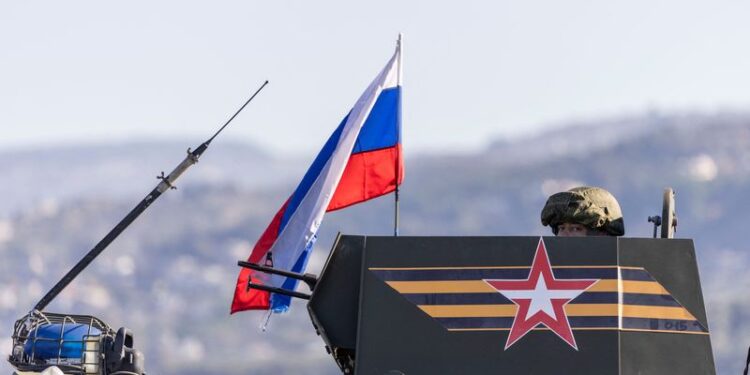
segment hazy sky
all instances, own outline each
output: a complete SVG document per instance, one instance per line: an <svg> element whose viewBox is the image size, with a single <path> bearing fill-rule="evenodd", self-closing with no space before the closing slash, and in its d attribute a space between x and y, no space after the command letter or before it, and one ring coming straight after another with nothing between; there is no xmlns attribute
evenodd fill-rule
<svg viewBox="0 0 750 375"><path fill-rule="evenodd" d="M743 109L750 105L750 2L744 1L452 1L245 1L0 1L0 150L48 144L138 138L207 137L267 78L271 83L222 138L256 142L276 153L316 151L392 54L398 32L404 32L404 142L406 150L467 150L486 144L491 138L524 134L571 119L596 118L657 108L664 110L694 109L711 111L724 108Z"/></svg>

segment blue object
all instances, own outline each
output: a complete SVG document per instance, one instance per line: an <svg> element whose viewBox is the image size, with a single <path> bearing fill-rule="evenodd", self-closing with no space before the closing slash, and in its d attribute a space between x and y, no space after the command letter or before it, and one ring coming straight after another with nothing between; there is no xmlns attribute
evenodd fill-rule
<svg viewBox="0 0 750 375"><path fill-rule="evenodd" d="M63 331L63 324L52 324L41 326L36 330L32 330L24 346L24 353L29 356L33 354L35 359L47 360L50 359L55 359L59 356L62 359L81 359L85 344L84 340L86 336L94 336L102 334L100 330L85 324L80 324L66 323Z"/></svg>

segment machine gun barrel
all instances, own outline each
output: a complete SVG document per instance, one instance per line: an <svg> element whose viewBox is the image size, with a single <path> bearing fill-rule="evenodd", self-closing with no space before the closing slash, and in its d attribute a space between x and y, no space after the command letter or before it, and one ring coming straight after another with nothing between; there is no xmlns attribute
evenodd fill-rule
<svg viewBox="0 0 750 375"><path fill-rule="evenodd" d="M272 268L273 267L262 266L254 263L242 261L238 261L238 266L270 274L274 274L291 278L305 282L309 286L310 290L314 290L316 284L318 280L316 276L311 274L303 274Z"/></svg>
<svg viewBox="0 0 750 375"><path fill-rule="evenodd" d="M288 296L308 300L310 301L311 295L291 290L283 289L284 288L273 287L257 284L251 283L253 282L248 282L247 289L255 289Z"/></svg>
<svg viewBox="0 0 750 375"><path fill-rule="evenodd" d="M158 198L166 191L170 189L174 189L174 182L191 166L196 163L211 142L268 83L266 80L257 90L229 120L210 138L199 146L196 150L192 151L188 149L186 157L169 175L165 176L163 171L157 178L162 181L141 201L101 240L72 268L68 271L58 283L51 289L47 293L36 305L34 309L42 312L46 306L102 252L106 249L109 244L115 239L142 213Z"/></svg>

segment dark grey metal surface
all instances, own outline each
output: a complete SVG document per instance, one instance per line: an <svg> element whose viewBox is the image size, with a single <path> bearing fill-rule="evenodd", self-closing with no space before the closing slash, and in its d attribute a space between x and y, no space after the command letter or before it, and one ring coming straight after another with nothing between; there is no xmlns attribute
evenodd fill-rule
<svg viewBox="0 0 750 375"><path fill-rule="evenodd" d="M549 330L534 330L504 351L508 331L449 331L381 280L367 268L431 267L530 266L540 237L383 237L341 236L322 274L309 306L313 320L320 328L328 346L349 348L356 338L356 375L405 374L575 374L620 375L675 374L715 374L709 336L677 333L621 332L617 330L575 331L578 352ZM707 324L693 247L691 240L636 239L605 237L573 238L544 237L552 266L617 266L643 267L702 323Z"/></svg>
<svg viewBox="0 0 750 375"><path fill-rule="evenodd" d="M691 239L621 239L619 243L620 265L643 267L670 292L673 297L678 301L707 328L709 327L706 315L693 244ZM671 334L647 332L622 332L620 345L622 368L621 374L625 375L634 374L653 375L668 374L715 374L715 366L711 349L710 339L708 335Z"/></svg>
<svg viewBox="0 0 750 375"><path fill-rule="evenodd" d="M365 243L365 237L357 236L341 236L337 241L321 274L308 306L308 310L316 327L328 346L355 350L358 311L359 305L361 265L362 255Z"/></svg>
<svg viewBox="0 0 750 375"><path fill-rule="evenodd" d="M653 276L685 307L708 329L708 326L694 248L693 241L689 239L670 239L626 238L619 241L620 256L619 265L643 267Z"/></svg>
<svg viewBox="0 0 750 375"><path fill-rule="evenodd" d="M616 331L589 332L575 334L581 351L577 352L549 331L533 331L508 350L504 350L507 331L452 332L447 330L368 271L363 272L362 304L360 308L360 328L358 340L356 375L381 375L395 369L409 375L420 374L584 374L596 368L596 374L618 374L617 346L618 336ZM514 266L529 266L532 262L539 237L399 237L368 237L363 267L465 267L495 265ZM558 265L614 265L617 259L614 238L601 237L588 241L597 245L585 247L579 239L562 241L558 238L545 238L551 263Z"/></svg>

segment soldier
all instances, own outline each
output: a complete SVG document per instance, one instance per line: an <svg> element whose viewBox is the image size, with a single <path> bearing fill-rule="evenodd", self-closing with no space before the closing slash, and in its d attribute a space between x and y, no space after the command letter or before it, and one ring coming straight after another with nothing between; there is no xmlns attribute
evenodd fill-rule
<svg viewBox="0 0 750 375"><path fill-rule="evenodd" d="M555 236L624 236L624 224L621 210L619 204L612 194L603 188L582 186L551 195L548 199L541 213L541 221L544 226L550 226Z"/></svg>

